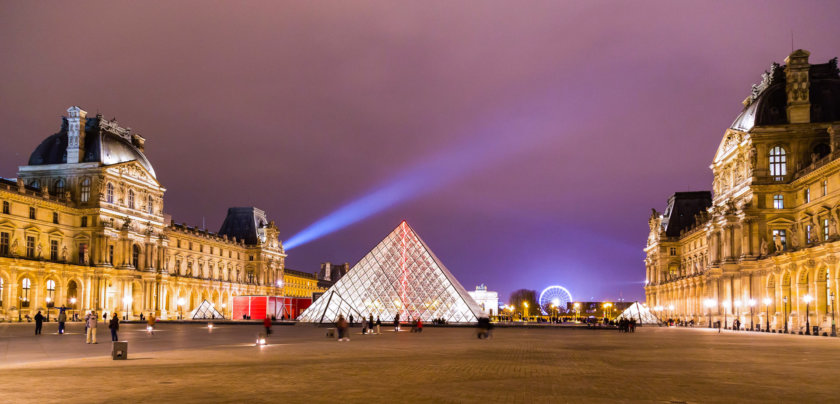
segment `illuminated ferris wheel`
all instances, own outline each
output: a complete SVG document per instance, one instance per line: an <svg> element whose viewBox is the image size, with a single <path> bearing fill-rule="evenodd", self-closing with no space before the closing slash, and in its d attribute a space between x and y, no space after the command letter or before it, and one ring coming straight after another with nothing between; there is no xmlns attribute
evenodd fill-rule
<svg viewBox="0 0 840 404"><path fill-rule="evenodd" d="M565 288L558 285L550 286L543 290L539 298L539 304L543 315L548 315L552 309L552 305L556 308L562 311L566 311L567 304L573 301L573 299L569 291Z"/></svg>

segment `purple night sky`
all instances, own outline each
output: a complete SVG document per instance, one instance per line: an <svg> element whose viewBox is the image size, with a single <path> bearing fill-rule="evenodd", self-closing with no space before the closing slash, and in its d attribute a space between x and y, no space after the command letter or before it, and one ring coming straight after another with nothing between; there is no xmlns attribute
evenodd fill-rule
<svg viewBox="0 0 840 404"><path fill-rule="evenodd" d="M0 176L13 177L42 139L57 131L67 107L74 105L115 118L147 138L146 152L166 189L165 209L175 220L217 231L229 206L255 205L268 211L285 240L327 214L394 181L400 173L418 167L428 173L410 198L338 231L290 250L286 267L314 273L322 261L354 263L405 218L469 291L482 282L506 300L512 290L562 284L578 299L643 299L643 249L650 207L661 209L674 191L710 189L712 177L708 167L725 129L732 123L751 87L773 61L782 62L794 46L812 51L811 62L820 64L840 54L840 2L642 2L390 2L231 2L189 1L123 4L75 2L4 2L0 19L0 118L3 146L0 150Z"/></svg>

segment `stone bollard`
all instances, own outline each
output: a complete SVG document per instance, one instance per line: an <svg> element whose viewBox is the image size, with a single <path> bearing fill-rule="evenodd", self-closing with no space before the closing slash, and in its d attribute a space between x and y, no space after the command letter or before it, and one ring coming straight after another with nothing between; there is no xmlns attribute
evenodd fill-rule
<svg viewBox="0 0 840 404"><path fill-rule="evenodd" d="M329 338L336 338L336 328L328 328L326 332L326 337Z"/></svg>
<svg viewBox="0 0 840 404"><path fill-rule="evenodd" d="M127 341L113 341L112 344L112 360L127 360Z"/></svg>

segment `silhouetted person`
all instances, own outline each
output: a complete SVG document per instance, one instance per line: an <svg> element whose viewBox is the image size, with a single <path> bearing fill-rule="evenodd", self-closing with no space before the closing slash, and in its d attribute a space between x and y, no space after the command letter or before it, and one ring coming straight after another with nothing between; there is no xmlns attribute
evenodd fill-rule
<svg viewBox="0 0 840 404"><path fill-rule="evenodd" d="M43 319L44 321L44 316L42 315L40 311L38 311L34 318L36 327L35 328L35 335L39 335L41 334Z"/></svg>
<svg viewBox="0 0 840 404"><path fill-rule="evenodd" d="M112 341L118 341L118 340L119 318L117 314L118 313L113 313L109 324L110 332L111 330Z"/></svg>
<svg viewBox="0 0 840 404"><path fill-rule="evenodd" d="M64 334L65 330L65 324L67 317L65 310L62 308L59 313L58 318L58 334Z"/></svg>

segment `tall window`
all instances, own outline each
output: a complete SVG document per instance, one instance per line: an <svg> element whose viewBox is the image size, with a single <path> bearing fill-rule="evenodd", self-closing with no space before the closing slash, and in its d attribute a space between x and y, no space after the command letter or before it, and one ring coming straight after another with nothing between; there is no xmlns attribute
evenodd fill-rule
<svg viewBox="0 0 840 404"><path fill-rule="evenodd" d="M774 238L774 243L777 237L777 236L781 243L784 251L785 250L787 249L786 238L786 231L784 230L774 230L772 231Z"/></svg>
<svg viewBox="0 0 840 404"><path fill-rule="evenodd" d="M83 265L86 264L85 257L87 253L87 244L83 243L79 245L79 253L78 262Z"/></svg>
<svg viewBox="0 0 840 404"><path fill-rule="evenodd" d="M31 219L35 219L36 217L36 211L34 207L29 207L29 218Z"/></svg>
<svg viewBox="0 0 840 404"><path fill-rule="evenodd" d="M88 218L87 216L83 216L82 218L81 216L81 227L87 227L88 223Z"/></svg>
<svg viewBox="0 0 840 404"><path fill-rule="evenodd" d="M108 262L113 265L114 255L114 247L113 245L109 245L108 248Z"/></svg>
<svg viewBox="0 0 840 404"><path fill-rule="evenodd" d="M153 198L150 194L147 198L147 211L149 214L153 214L154 208L153 202Z"/></svg>
<svg viewBox="0 0 840 404"><path fill-rule="evenodd" d="M806 228L806 239L809 243L811 241L812 237L812 230L815 231L816 231L816 229L812 229L812 227L811 225L807 225Z"/></svg>
<svg viewBox="0 0 840 404"><path fill-rule="evenodd" d="M139 268L139 262L140 250L139 246L135 245L134 245L132 249L132 264L135 268Z"/></svg>
<svg viewBox="0 0 840 404"><path fill-rule="evenodd" d="M0 232L0 256L7 256L9 255L10 245L10 233L6 232Z"/></svg>
<svg viewBox="0 0 840 404"><path fill-rule="evenodd" d="M804 191L804 199L805 203L809 203L811 201L810 194L810 189L808 188L807 187Z"/></svg>
<svg viewBox="0 0 840 404"><path fill-rule="evenodd" d="M31 283L30 279L24 278L21 283L22 290L21 297L21 307L29 307L29 306Z"/></svg>
<svg viewBox="0 0 840 404"><path fill-rule="evenodd" d="M786 174L786 153L784 149L780 146L776 146L771 149L769 157L770 174L775 181L783 181Z"/></svg>
<svg viewBox="0 0 840 404"><path fill-rule="evenodd" d="M3 201L2 208L3 215L4 214L10 214L10 203L7 201Z"/></svg>
<svg viewBox="0 0 840 404"><path fill-rule="evenodd" d="M829 236L829 219L823 219L823 238L826 242L828 240Z"/></svg>
<svg viewBox="0 0 840 404"><path fill-rule="evenodd" d="M2 278L0 278L0 307L3 307L3 303L4 287L4 279Z"/></svg>
<svg viewBox="0 0 840 404"><path fill-rule="evenodd" d="M35 238L31 236L27 236L29 237L26 237L26 256L29 258L34 258L35 254Z"/></svg>
<svg viewBox="0 0 840 404"><path fill-rule="evenodd" d="M56 195L61 196L64 194L65 190L65 183L64 179L59 179L55 181L53 189L53 193Z"/></svg>
<svg viewBox="0 0 840 404"><path fill-rule="evenodd" d="M827 180L823 180L822 183L822 196L826 196L827 194Z"/></svg>
<svg viewBox="0 0 840 404"><path fill-rule="evenodd" d="M113 184L109 183L106 186L106 202L111 204L114 203L114 189Z"/></svg>
<svg viewBox="0 0 840 404"><path fill-rule="evenodd" d="M254 273L251 271L250 270L247 274L248 282L249 283L253 284L254 282Z"/></svg>
<svg viewBox="0 0 840 404"><path fill-rule="evenodd" d="M80 196L80 197L81 202L88 202L90 198L91 186L91 182L90 178L84 178L81 183Z"/></svg>
<svg viewBox="0 0 840 404"><path fill-rule="evenodd" d="M128 206L130 209L134 209L135 207L135 194L133 190L129 190L128 195Z"/></svg>
<svg viewBox="0 0 840 404"><path fill-rule="evenodd" d="M54 306L55 298L55 281L51 279L46 281L47 294L46 298L48 307L52 307Z"/></svg>
<svg viewBox="0 0 840 404"><path fill-rule="evenodd" d="M784 209L784 202L783 195L781 194L777 194L773 196L773 205L774 209Z"/></svg>
<svg viewBox="0 0 840 404"><path fill-rule="evenodd" d="M50 260L53 261L58 261L59 256L58 245L58 240L50 240Z"/></svg>
<svg viewBox="0 0 840 404"><path fill-rule="evenodd" d="M57 212L53 212L53 222L54 224L58 224L59 222L59 214Z"/></svg>

